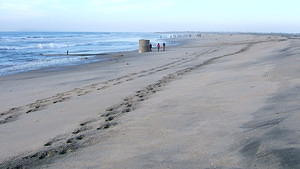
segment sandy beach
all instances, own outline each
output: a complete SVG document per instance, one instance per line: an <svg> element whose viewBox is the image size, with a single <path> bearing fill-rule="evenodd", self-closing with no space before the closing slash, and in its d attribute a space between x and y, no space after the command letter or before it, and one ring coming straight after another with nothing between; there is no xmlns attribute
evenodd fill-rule
<svg viewBox="0 0 300 169"><path fill-rule="evenodd" d="M67 67L58 69L46 69L0 77L0 168L7 169L35 168L52 169L168 169L300 169L300 163L300 72L300 37L289 35L237 34L220 34L206 33L200 38L193 38L178 46L168 47L166 52L153 52L140 54L135 51L109 54L111 59L107 61Z"/></svg>

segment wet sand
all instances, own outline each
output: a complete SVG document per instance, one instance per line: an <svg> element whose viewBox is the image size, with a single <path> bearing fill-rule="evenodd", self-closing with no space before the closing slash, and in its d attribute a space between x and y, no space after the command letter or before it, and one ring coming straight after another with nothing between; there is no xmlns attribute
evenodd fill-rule
<svg viewBox="0 0 300 169"><path fill-rule="evenodd" d="M142 169L188 168L219 169L300 169L299 125L300 97L300 39L294 36L229 34L204 34L201 38L191 40L180 46L168 48L166 52L157 52L141 54L135 52L126 52L114 57L109 61L69 67L57 70L42 70L8 76L0 78L1 93L0 98L0 168L93 168L114 169L119 168Z"/></svg>

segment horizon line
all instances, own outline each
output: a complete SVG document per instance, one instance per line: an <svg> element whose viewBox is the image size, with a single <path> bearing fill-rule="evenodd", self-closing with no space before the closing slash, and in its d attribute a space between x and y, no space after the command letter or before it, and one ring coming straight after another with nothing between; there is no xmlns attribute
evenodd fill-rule
<svg viewBox="0 0 300 169"><path fill-rule="evenodd" d="M181 30L175 31L176 30L170 31L45 31L41 30L37 31L29 31L11 30L0 30L1 33L12 32L37 33L220 33L243 34L300 34L300 32L278 32L270 31L272 32L254 31L214 31L179 31Z"/></svg>

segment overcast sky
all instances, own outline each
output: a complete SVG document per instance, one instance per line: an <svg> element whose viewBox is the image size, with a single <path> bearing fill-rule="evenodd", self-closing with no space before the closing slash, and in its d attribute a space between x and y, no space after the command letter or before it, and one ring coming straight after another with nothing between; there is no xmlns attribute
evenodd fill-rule
<svg viewBox="0 0 300 169"><path fill-rule="evenodd" d="M0 31L92 31L96 32L105 31L117 31L128 32L145 31L149 32L162 31L193 31L252 32L289 32L291 33L300 32L300 0L0 0Z"/></svg>

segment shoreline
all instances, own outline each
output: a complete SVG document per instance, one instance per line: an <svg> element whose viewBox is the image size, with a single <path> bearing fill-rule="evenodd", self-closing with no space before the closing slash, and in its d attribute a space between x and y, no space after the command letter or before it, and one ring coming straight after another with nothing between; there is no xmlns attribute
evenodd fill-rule
<svg viewBox="0 0 300 169"><path fill-rule="evenodd" d="M80 56L84 57L81 60L91 61L90 62L84 63L83 62L79 63L67 63L63 65L59 65L49 66L39 68L31 70L26 70L18 72L12 73L7 73L3 75L0 76L0 79L7 76L12 76L20 74L24 74L32 72L32 73L37 72L35 73L43 72L52 71L50 72L57 70L57 71L75 67L77 66L95 63L104 62L109 62L115 59L114 57L116 57L120 56L124 54L131 54L138 51L136 48L135 50L123 51L104 53L73 53L75 54L70 53L69 55L61 53L59 54L45 54L43 53L39 55L44 56ZM204 32L190 31L192 32L186 31L188 32L156 32L154 33L171 34L186 34L184 35L192 34L194 37L193 38L189 38L185 37L181 38L180 37L176 38L171 38L165 39L165 41L172 40L176 41L176 44L171 44L173 45L168 46L168 48L185 45L187 43L199 38L195 35L201 33L205 35L215 34L218 35L247 35L268 36L278 36L287 37L293 39L299 39L300 34L292 33L244 33L232 32L228 33L224 32ZM96 56L92 58L85 58L85 56ZM104 59L101 57L108 57L103 60L99 62L99 59Z"/></svg>
<svg viewBox="0 0 300 169"><path fill-rule="evenodd" d="M70 63L62 65L48 66L32 70L22 71L14 73L8 73L4 75L1 75L0 78L11 77L15 76L17 77L20 73L20 76L26 76L27 73L38 73L50 71L50 72L57 71L65 70L69 68L69 69L73 69L82 65L96 64L98 63L105 62L109 62L113 61L119 57L121 57L124 55L129 55L138 53L138 49L134 49L136 50L122 51L113 52L105 53L93 53L95 54L89 53L85 53L79 54L81 53L71 54L73 53L66 55L68 54L41 54L39 55L46 56L80 56L84 57L80 60L90 61L86 63ZM166 47L170 49L177 46L181 46L185 44L191 40L183 39L176 39L176 44L172 44ZM92 58L85 58L88 56L95 56ZM100 60L98 59L104 59L102 60L98 61Z"/></svg>
<svg viewBox="0 0 300 169"><path fill-rule="evenodd" d="M114 57L118 57L126 53L127 54L129 54L134 52L137 50L132 50L134 51L119 52L105 53L97 55L92 55L96 57L94 58L86 59L89 60L95 60L88 63L81 63L66 65L62 65L45 67L33 70L25 71L12 74L11 74L0 76L0 79L12 78L12 79L23 76L29 76L32 74L40 74L42 75L43 73L47 74L64 72L70 70L78 69L78 68L90 65L99 64L100 64L103 62L111 62L118 58L112 58ZM111 57L106 60L96 61L101 58L98 58L103 56L107 57ZM80 54L76 56L86 56ZM81 59L84 60L85 60L85 58Z"/></svg>
<svg viewBox="0 0 300 169"><path fill-rule="evenodd" d="M111 32L107 33L88 33L80 32L76 33L68 32L63 33L59 32L16 32L12 33L2 33L1 36L3 40L0 47L1 55L1 60L3 67L1 65L0 74L1 76L34 70L46 67L51 67L67 65L82 64L88 62L86 59L88 57L93 63L92 56L88 56L87 51L88 52L99 56L99 53L107 53L122 52L136 50L138 45L138 39L142 37L150 39L155 43L159 39L159 35L154 33L115 33ZM67 51L70 51L77 54L65 55Z"/></svg>

